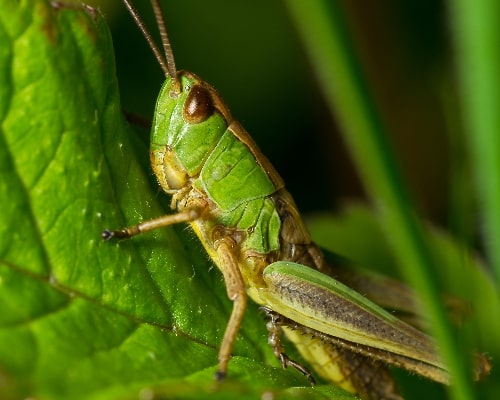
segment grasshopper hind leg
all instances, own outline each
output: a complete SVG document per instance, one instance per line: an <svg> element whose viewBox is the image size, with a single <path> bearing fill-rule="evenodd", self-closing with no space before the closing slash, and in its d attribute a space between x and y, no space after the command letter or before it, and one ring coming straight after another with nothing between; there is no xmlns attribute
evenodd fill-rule
<svg viewBox="0 0 500 400"><path fill-rule="evenodd" d="M334 338L296 323L267 307L259 308L265 313L268 320L267 328L269 333L269 342L284 367L290 365L302 372L313 385L314 381L309 370L293 360L289 360L284 353L279 337L281 333L285 334L289 340L295 344L299 351L306 360L313 363L322 358L322 367L324 372L328 370L327 374L320 374L323 379L350 392L359 396L365 400L404 400L399 393L386 365L381 361L354 351L357 345L353 347ZM317 353L312 349L321 349L321 354ZM327 356L325 364L324 354ZM327 369L329 363L331 368ZM307 351L303 352L306 347Z"/></svg>
<svg viewBox="0 0 500 400"><path fill-rule="evenodd" d="M260 310L264 312L268 321L266 325L269 334L268 339L268 343L273 349L274 354L279 360L283 368L290 366L302 373L308 380L311 385L315 385L316 382L310 370L299 363L289 358L284 351L280 337L282 332L279 319L281 316L270 309L266 307L260 307Z"/></svg>

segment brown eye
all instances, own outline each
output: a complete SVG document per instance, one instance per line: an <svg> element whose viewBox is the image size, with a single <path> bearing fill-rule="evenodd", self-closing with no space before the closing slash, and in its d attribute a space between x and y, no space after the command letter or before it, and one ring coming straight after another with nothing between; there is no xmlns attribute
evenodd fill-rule
<svg viewBox="0 0 500 400"><path fill-rule="evenodd" d="M214 106L210 94L208 90L196 84L191 90L185 102L183 112L183 116L186 122L193 123L193 124L200 123L207 119L213 112Z"/></svg>

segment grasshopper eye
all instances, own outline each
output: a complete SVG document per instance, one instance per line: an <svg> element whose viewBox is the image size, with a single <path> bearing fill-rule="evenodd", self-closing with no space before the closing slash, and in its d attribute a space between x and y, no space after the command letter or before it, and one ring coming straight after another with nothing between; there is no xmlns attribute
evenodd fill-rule
<svg viewBox="0 0 500 400"><path fill-rule="evenodd" d="M204 121L213 114L214 106L209 91L201 86L197 85L191 89L185 102L183 112L183 116L185 121L193 124L200 123Z"/></svg>

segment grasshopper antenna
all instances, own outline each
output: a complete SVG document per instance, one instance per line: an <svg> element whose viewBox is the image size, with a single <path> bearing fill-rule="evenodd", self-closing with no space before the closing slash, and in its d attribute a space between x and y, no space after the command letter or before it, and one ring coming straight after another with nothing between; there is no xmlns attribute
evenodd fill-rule
<svg viewBox="0 0 500 400"><path fill-rule="evenodd" d="M180 83L177 78L177 73L173 53L168 36L162 11L160 4L158 0L151 0L151 4L153 9L163 45L164 53L163 56L149 31L140 17L138 12L132 4L130 0L123 0L124 4L145 38L164 73L166 77L171 77L173 81L172 91L177 94L180 93Z"/></svg>
<svg viewBox="0 0 500 400"><path fill-rule="evenodd" d="M152 7L154 12L163 47L168 70L170 76L176 83L180 88L180 84L177 79L177 74L173 52L167 32L163 12L159 0L151 0Z"/></svg>

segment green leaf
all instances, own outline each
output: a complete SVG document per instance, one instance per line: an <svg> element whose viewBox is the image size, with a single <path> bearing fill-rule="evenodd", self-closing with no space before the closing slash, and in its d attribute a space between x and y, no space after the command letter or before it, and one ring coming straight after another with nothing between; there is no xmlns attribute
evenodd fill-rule
<svg viewBox="0 0 500 400"><path fill-rule="evenodd" d="M163 396L173 392L178 398L228 398L237 392L243 398L258 398L268 390L286 398L290 386L306 385L305 378L293 371L283 371L268 348L265 324L255 305L250 306L235 347L228 380L219 386L213 382L218 350L231 308L220 274L208 260L195 237L183 227L161 230L119 243L103 243L99 234L106 228L118 228L166 213L148 165L148 150L127 126L122 115L114 70L113 51L110 35L99 12L82 6L50 5L44 0L2 0L0 4L0 74L1 84L0 207L2 211L0 229L0 398L133 398L145 391ZM305 388L294 393L299 398L327 398L342 391L329 387Z"/></svg>

